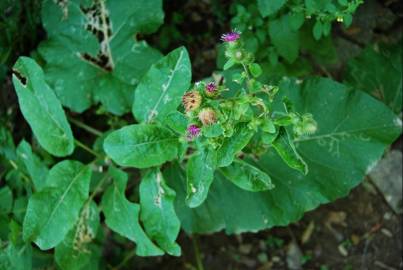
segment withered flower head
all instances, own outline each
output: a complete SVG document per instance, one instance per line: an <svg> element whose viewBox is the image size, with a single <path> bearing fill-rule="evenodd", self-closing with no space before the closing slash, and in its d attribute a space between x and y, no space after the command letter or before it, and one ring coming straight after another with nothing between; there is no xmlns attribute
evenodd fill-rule
<svg viewBox="0 0 403 270"><path fill-rule="evenodd" d="M202 125L209 125L213 124L217 121L216 118L216 114L213 109L209 108L203 108L198 115L199 120L204 124Z"/></svg>
<svg viewBox="0 0 403 270"><path fill-rule="evenodd" d="M184 94L182 98L182 102L185 108L186 112L194 111L195 110L199 108L202 100L202 98L199 92L194 90Z"/></svg>

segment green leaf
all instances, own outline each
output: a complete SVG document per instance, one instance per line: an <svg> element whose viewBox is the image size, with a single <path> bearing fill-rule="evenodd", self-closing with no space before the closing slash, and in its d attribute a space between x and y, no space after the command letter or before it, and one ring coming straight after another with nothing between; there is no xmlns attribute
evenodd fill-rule
<svg viewBox="0 0 403 270"><path fill-rule="evenodd" d="M98 1L94 2L77 0L68 0L64 9L52 0L45 0L42 4L42 21L48 35L48 39L40 44L39 49L40 54L46 62L46 78L54 88L63 105L77 112L81 112L87 109L93 104L101 103L106 111L119 115L129 111L132 105L135 86L151 65L161 57L160 53L148 46L146 42L137 40L136 36L140 33L150 33L156 30L163 20L162 0L139 0L134 2L130 0L117 1Z"/></svg>
<svg viewBox="0 0 403 270"><path fill-rule="evenodd" d="M174 165L167 168L163 175L177 192L176 211L181 221L182 227L187 233L209 233L224 229L229 233L237 233L260 230L276 226L284 226L301 218L303 213L348 194L350 190L361 182L368 171L372 169L383 154L386 147L396 139L401 132L401 121L386 106L362 92L352 91L347 87L328 79L313 78L299 84L290 80L284 80L281 84L282 94L278 97L281 102L282 95L287 96L294 105L297 112L311 112L318 124L318 131L315 135L300 138L296 143L297 150L309 166L310 172L306 176L288 167L274 151L267 152L255 166L270 176L276 188L263 192L250 192L242 190L225 179L217 173L206 200L201 206L195 209L184 207L183 202L186 195L186 180L180 167Z"/></svg>
<svg viewBox="0 0 403 270"><path fill-rule="evenodd" d="M185 134L188 124L188 120L184 114L180 112L176 111L175 112L168 114L166 118L162 121L164 125L177 132L180 134Z"/></svg>
<svg viewBox="0 0 403 270"><path fill-rule="evenodd" d="M246 162L242 160L236 159L232 164L226 167L221 168L220 171L224 176L227 179L242 189L253 192L265 191L275 188L271 181L271 178L265 173L257 168Z"/></svg>
<svg viewBox="0 0 403 270"><path fill-rule="evenodd" d="M159 169L155 168L147 172L143 177L140 184L140 208L141 206L140 218L144 226L147 235L153 240L165 251L170 255L179 256L181 255L181 250L179 245L175 242L180 230L180 222L176 214L174 207L174 202L176 194L166 183Z"/></svg>
<svg viewBox="0 0 403 270"><path fill-rule="evenodd" d="M228 59L226 63L224 64L223 69L223 70L227 70L229 69L236 64L233 59Z"/></svg>
<svg viewBox="0 0 403 270"><path fill-rule="evenodd" d="M321 21L317 20L313 28L313 35L315 39L315 40L319 40L321 38L323 31L323 25Z"/></svg>
<svg viewBox="0 0 403 270"><path fill-rule="evenodd" d="M21 229L20 225L13 220L9 223L10 233L9 238L6 244L3 249L3 244L0 248L0 269L9 270L28 270L32 269L32 248L30 244L23 243L21 236Z"/></svg>
<svg viewBox="0 0 403 270"><path fill-rule="evenodd" d="M55 260L57 264L61 269L70 270L76 270L97 269L97 263L93 262L98 262L101 256L101 248L90 241L95 238L95 237L100 226L100 218L98 209L96 203L92 201L84 206L81 212L80 217L75 227L69 232L65 238L55 249Z"/></svg>
<svg viewBox="0 0 403 270"><path fill-rule="evenodd" d="M15 147L12 135L10 131L0 123L0 156L4 156L6 159L11 160L15 160L16 158Z"/></svg>
<svg viewBox="0 0 403 270"><path fill-rule="evenodd" d="M127 174L120 170L110 166L109 174L110 173L114 180L113 185L107 189L103 196L101 206L106 218L105 221L108 227L115 232L129 239L137 244L136 249L136 254L139 256L155 256L162 255L164 252L160 249L150 240L141 227L138 220L139 218L140 206L127 200L125 196L125 191L128 178Z"/></svg>
<svg viewBox="0 0 403 270"><path fill-rule="evenodd" d="M298 56L299 52L299 40L298 33L291 27L290 22L290 15L284 15L277 19L270 22L269 25L269 34L272 42L280 56L284 58L290 63L294 62Z"/></svg>
<svg viewBox="0 0 403 270"><path fill-rule="evenodd" d="M189 57L186 48L182 47L173 51L153 65L141 80L135 91L135 97L132 109L133 114L139 122L151 122L155 120L162 120L169 114L176 111L177 107L181 102L182 95L187 91L190 85L191 75L191 66Z"/></svg>
<svg viewBox="0 0 403 270"><path fill-rule="evenodd" d="M275 13L281 9L279 8L282 8L287 1L288 0L257 0L257 3L258 9L262 16L265 17L269 16Z"/></svg>
<svg viewBox="0 0 403 270"><path fill-rule="evenodd" d="M74 140L72 132L61 105L53 91L45 82L43 72L39 65L32 59L25 57L20 57L13 68L14 72L12 80L17 93L20 107L22 114L29 124L39 143L44 149L53 155L60 157L69 155L74 151Z"/></svg>
<svg viewBox="0 0 403 270"><path fill-rule="evenodd" d="M304 174L308 174L308 166L302 158L298 153L291 138L286 129L282 127L279 131L278 135L272 144L274 148L280 156L285 162L290 167L299 171Z"/></svg>
<svg viewBox="0 0 403 270"><path fill-rule="evenodd" d="M13 204L13 195L11 189L7 186L0 188L0 215L3 214L8 214L12 210Z"/></svg>
<svg viewBox="0 0 403 270"><path fill-rule="evenodd" d="M178 153L179 142L177 137L168 129L156 125L148 124L140 124L136 125L129 125L111 133L104 141L104 150L116 163L122 166L132 166L138 168L146 168L160 165L175 158Z"/></svg>
<svg viewBox="0 0 403 270"><path fill-rule="evenodd" d="M36 191L39 191L45 187L48 169L44 163L33 153L30 145L24 140L20 142L17 148L17 154L19 158L22 162L27 170L34 184Z"/></svg>
<svg viewBox="0 0 403 270"><path fill-rule="evenodd" d="M214 180L215 162L215 153L206 149L202 149L190 157L188 161L186 169L187 177L187 190L186 203L189 207L194 208L200 206L204 202L207 197L209 190L210 186Z"/></svg>
<svg viewBox="0 0 403 270"><path fill-rule="evenodd" d="M236 125L234 133L232 137L226 139L221 147L217 149L217 167L225 167L231 164L235 157L235 155L239 153L249 142L253 135L253 131L248 129L247 125L241 124L237 126Z"/></svg>
<svg viewBox="0 0 403 270"><path fill-rule="evenodd" d="M292 30L296 31L301 28L301 27L303 24L305 19L304 14L303 12L294 12L296 13L291 13L289 19L290 26Z"/></svg>
<svg viewBox="0 0 403 270"><path fill-rule="evenodd" d="M380 51L375 51L372 46L365 48L357 58L353 59L348 63L345 78L346 82L357 89L362 90L372 95L382 101L388 106L397 114L401 113L402 105L402 66L401 62L402 56L402 40L396 44L391 46L382 46Z"/></svg>
<svg viewBox="0 0 403 270"><path fill-rule="evenodd" d="M40 249L45 250L52 248L59 244L65 237L68 232L73 228L79 216L80 210L88 196L91 173L90 168L77 161L65 160L52 167L48 175L45 188L30 197L23 225L23 237L25 241L33 241L38 245Z"/></svg>
<svg viewBox="0 0 403 270"><path fill-rule="evenodd" d="M249 65L249 71L251 72L252 76L256 78L260 76L262 74L262 70L259 64L253 63Z"/></svg>

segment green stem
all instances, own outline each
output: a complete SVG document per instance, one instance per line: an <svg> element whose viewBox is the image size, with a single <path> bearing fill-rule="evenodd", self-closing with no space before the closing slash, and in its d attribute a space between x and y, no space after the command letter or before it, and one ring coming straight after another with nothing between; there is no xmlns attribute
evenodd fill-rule
<svg viewBox="0 0 403 270"><path fill-rule="evenodd" d="M93 199L101 190L102 185L108 180L109 180L109 176L107 173L98 183L96 187L95 187L93 191L87 200L88 204L92 199L93 201Z"/></svg>
<svg viewBox="0 0 403 270"><path fill-rule="evenodd" d="M202 261L199 246L198 239L196 235L193 235L192 237L192 241L194 249L196 262L197 268L197 270L204 270L203 262Z"/></svg>
<svg viewBox="0 0 403 270"><path fill-rule="evenodd" d="M84 144L78 140L76 139L75 138L75 142L78 147L80 147L86 151L90 153L100 159L104 156L103 155L95 151L88 147Z"/></svg>
<svg viewBox="0 0 403 270"><path fill-rule="evenodd" d="M135 250L132 250L132 251L128 253L120 264L115 267L111 268L114 270L118 270L125 266L128 261L136 255Z"/></svg>
<svg viewBox="0 0 403 270"><path fill-rule="evenodd" d="M104 134L100 131L90 126L89 126L82 122L76 119L69 117L69 121L78 127L79 127L94 135L99 137L103 135Z"/></svg>

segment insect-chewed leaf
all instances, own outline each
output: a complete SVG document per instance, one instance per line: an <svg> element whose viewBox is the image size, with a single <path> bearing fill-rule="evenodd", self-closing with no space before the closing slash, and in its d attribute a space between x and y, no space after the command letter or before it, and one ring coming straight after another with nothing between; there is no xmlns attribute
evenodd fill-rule
<svg viewBox="0 0 403 270"><path fill-rule="evenodd" d="M150 122L154 120L162 120L169 114L176 111L177 108L181 101L182 96L189 87L191 78L191 68L189 56L185 48L181 47L173 51L153 65L142 79L136 89L135 93L135 97L132 110L133 114L138 121L145 122Z"/></svg>
<svg viewBox="0 0 403 270"><path fill-rule="evenodd" d="M146 168L163 164L165 162L173 159L177 156L179 144L178 138L168 129L152 124L139 124L124 127L108 135L104 142L104 150L116 163L122 166L132 166L138 168Z"/></svg>
<svg viewBox="0 0 403 270"><path fill-rule="evenodd" d="M19 103L21 111L24 117L28 122L40 145L47 151L53 155L58 156L65 156L71 154L74 149L74 140L71 129L61 105L55 94L45 81L44 75L40 66L32 59L25 57L20 57L14 66L13 83L18 96Z"/></svg>
<svg viewBox="0 0 403 270"><path fill-rule="evenodd" d="M166 183L159 169L152 169L143 176L140 185L140 204L141 210L140 217L148 236L153 240L164 250L171 255L178 256L182 253L180 247L175 241L180 231L180 222L174 209L175 191L170 188Z"/></svg>
<svg viewBox="0 0 403 270"><path fill-rule="evenodd" d="M62 8L52 0L44 0L42 4L42 21L48 35L48 39L40 44L39 52L46 62L45 70L47 79L54 88L63 105L68 107L77 112L81 112L89 108L92 104L100 102L107 111L120 115L130 110L132 104L134 87L152 64L162 56L158 51L150 47L143 41L137 41L135 37L138 32L149 33L155 31L163 21L162 0L156 0L89 1L75 0L68 0Z"/></svg>
<svg viewBox="0 0 403 270"><path fill-rule="evenodd" d="M105 222L110 229L129 239L137 244L136 250L136 254L140 256L157 256L165 253L151 241L145 233L139 223L139 216L140 208L138 204L130 202L126 198L124 193L125 191L128 178L127 174L120 170L113 167L111 167L108 173L112 176L114 180L113 185L107 189L103 196L101 206L106 218Z"/></svg>
<svg viewBox="0 0 403 270"><path fill-rule="evenodd" d="M77 161L65 160L53 166L48 175L45 187L39 192L35 193L30 197L23 225L23 237L25 241L34 241L43 251L54 247L60 243L74 226L79 216L80 210L88 196L91 173L90 168Z"/></svg>
<svg viewBox="0 0 403 270"><path fill-rule="evenodd" d="M98 269L99 260L101 255L101 249L99 246L92 242L96 235L100 224L100 220L98 208L95 202L92 201L87 204L86 203L81 211L80 216L74 228L69 232L65 238L55 249L55 260L61 269L77 270L92 269Z"/></svg>

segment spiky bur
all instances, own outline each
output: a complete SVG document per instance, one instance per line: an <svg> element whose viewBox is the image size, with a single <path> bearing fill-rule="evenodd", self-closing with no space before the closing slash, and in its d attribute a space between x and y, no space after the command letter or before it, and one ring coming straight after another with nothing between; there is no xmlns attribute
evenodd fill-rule
<svg viewBox="0 0 403 270"><path fill-rule="evenodd" d="M201 121L203 125L210 125L216 123L217 119L216 118L216 114L212 108L205 108L201 110L198 115L199 120Z"/></svg>
<svg viewBox="0 0 403 270"><path fill-rule="evenodd" d="M202 98L199 92L194 90L184 94L182 98L182 102L186 112L190 112L195 110L199 108L201 104L202 100Z"/></svg>

